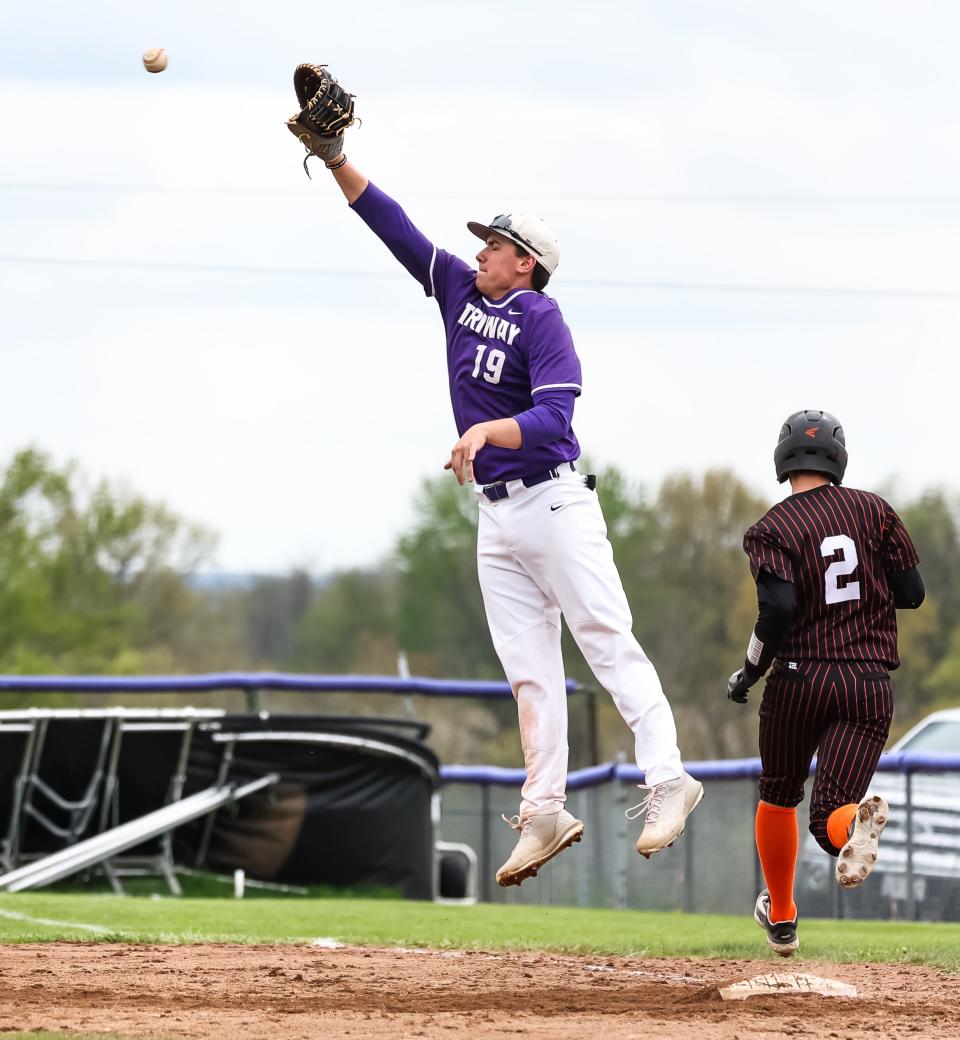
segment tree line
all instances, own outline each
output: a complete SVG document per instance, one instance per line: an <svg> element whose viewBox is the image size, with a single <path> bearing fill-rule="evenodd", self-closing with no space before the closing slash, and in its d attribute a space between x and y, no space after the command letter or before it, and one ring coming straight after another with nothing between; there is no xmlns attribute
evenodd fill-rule
<svg viewBox="0 0 960 1040"><path fill-rule="evenodd" d="M416 496L414 520L386 560L316 578L303 571L255 578L245 587L209 587L195 581L196 572L213 557L216 536L122 485L88 481L74 464L59 465L36 448L19 451L3 469L0 484L0 674L134 674L261 669L343 674L396 674L401 660L414 675L457 678L502 678L502 673L487 632L475 563L476 507L471 494L447 477L424 481ZM631 483L615 467L600 471L598 488L639 641L656 665L676 715L682 752L690 759L755 755L757 686L746 709L729 703L724 696L726 678L741 662L756 613L756 592L742 548L743 532L770 506L731 471L671 475L656 488ZM899 614L902 669L895 673L897 734L933 709L960 704L960 514L955 496L940 487L903 501L890 488L878 489L899 510L919 549L928 596L921 610ZM266 704L272 710L414 714L432 723L432 742L444 761L521 763L513 702L407 699L341 694L324 697L277 693ZM630 750L631 740L609 698L597 696L596 739L601 760ZM571 765L588 761L586 699L571 697ZM567 632L563 633L567 674L590 687L596 684ZM22 706L28 698L10 696L5 706Z"/></svg>

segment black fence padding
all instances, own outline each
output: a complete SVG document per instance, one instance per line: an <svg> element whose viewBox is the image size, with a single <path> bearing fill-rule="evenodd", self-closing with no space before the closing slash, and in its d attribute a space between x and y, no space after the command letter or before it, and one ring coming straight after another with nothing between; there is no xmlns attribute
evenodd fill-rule
<svg viewBox="0 0 960 1040"><path fill-rule="evenodd" d="M426 735L423 725L403 720L272 715L268 716L233 716L223 719L219 730L205 730L196 734L190 759L187 794L215 783L224 748L212 740L213 732L302 732L342 734L379 741L420 760L422 768L401 757L385 757L360 748L331 747L305 742L237 743L230 778L247 781L274 771L281 774L281 783L218 813L205 866L222 872L242 868L253 878L300 884L316 884L353 888L391 888L407 898L432 898L433 831L430 808L439 766L436 756L417 737ZM177 831L177 854L189 862L203 828L202 821Z"/></svg>
<svg viewBox="0 0 960 1040"><path fill-rule="evenodd" d="M16 788L16 779L20 771L28 734L0 730L0 833L5 838L8 832Z"/></svg>
<svg viewBox="0 0 960 1040"><path fill-rule="evenodd" d="M339 748L307 743L238 743L229 780L246 781L277 771L282 782L217 813L206 866L219 870L245 869L252 878L302 884L321 884L358 889L388 887L409 898L432 897L432 845L431 798L437 782L438 760L422 741L429 731L425 724L407 719L260 714L224 717L214 728L204 722L194 734L183 796L187 796L216 783L224 747L212 741L213 733L267 731L344 734L374 740L415 757L421 768L403 758L378 756L360 748ZM123 735L114 796L109 802L107 826L128 822L165 804L180 750L181 732L133 732ZM39 769L40 777L62 797L77 802L87 792L97 764L103 731L103 720L61 718L50 721ZM0 838L8 833L15 783L26 739L25 734L0 733ZM66 842L29 818L22 819L21 853L31 856L63 848ZM203 818L174 832L176 860L193 867L205 822ZM32 801L60 827L68 824L71 815L35 790ZM104 801L102 784L80 839L98 833ZM157 851L155 839L126 854L142 854Z"/></svg>
<svg viewBox="0 0 960 1040"><path fill-rule="evenodd" d="M132 731L124 733L118 767L118 778L108 810L107 828L123 824L163 807L169 801L170 789L181 751L183 733L175 731L144 732ZM157 838L126 851L127 856L148 855L158 850L161 840Z"/></svg>

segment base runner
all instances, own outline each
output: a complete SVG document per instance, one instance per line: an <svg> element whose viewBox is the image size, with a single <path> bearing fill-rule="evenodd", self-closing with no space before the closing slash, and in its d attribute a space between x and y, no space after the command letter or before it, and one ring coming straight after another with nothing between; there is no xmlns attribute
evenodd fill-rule
<svg viewBox="0 0 960 1040"><path fill-rule="evenodd" d="M864 797L888 735L894 707L890 672L898 667L896 608L916 609L925 597L915 548L897 513L878 495L841 486L847 462L844 432L834 415L808 410L792 414L783 425L774 456L778 482L789 479L792 493L747 531L743 542L758 589L759 614L743 666L728 680L727 697L746 704L748 689L773 665L760 702L760 800L756 816L756 843L766 885L757 900L754 915L775 952L788 957L799 947L794 882L799 843L797 812L814 753L818 756L810 807L810 830L825 852L837 858L835 876L841 887L856 887L871 873L877 860L879 839L890 810L881 796Z"/></svg>

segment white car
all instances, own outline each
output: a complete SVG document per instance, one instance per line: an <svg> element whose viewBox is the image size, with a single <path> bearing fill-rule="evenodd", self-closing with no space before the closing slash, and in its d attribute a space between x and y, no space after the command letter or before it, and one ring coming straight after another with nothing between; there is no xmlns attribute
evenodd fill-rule
<svg viewBox="0 0 960 1040"><path fill-rule="evenodd" d="M801 899L807 916L847 913L851 916L918 917L929 920L957 920L960 916L960 770L946 773L915 773L908 778L904 773L877 771L867 792L884 796L890 805L890 816L880 844L880 856L872 878L858 890L843 893L839 900L834 892L833 862L809 835L804 847L798 879ZM896 752L960 754L960 707L933 712L910 730L886 752L884 758ZM913 902L908 899L907 877L908 873L907 837L908 825L912 832L910 872L913 877ZM907 784L910 788L910 813L907 806Z"/></svg>

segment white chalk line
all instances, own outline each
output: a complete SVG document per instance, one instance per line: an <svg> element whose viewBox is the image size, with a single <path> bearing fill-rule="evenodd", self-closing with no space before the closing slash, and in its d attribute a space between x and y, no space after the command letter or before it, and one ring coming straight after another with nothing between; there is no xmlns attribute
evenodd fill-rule
<svg viewBox="0 0 960 1040"><path fill-rule="evenodd" d="M97 934L125 934L118 929L105 926L80 922L64 921L32 916L18 912L4 909L0 909L0 917L22 922L50 927L85 931Z"/></svg>

